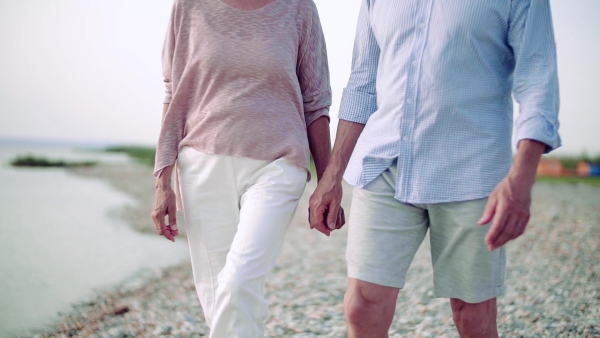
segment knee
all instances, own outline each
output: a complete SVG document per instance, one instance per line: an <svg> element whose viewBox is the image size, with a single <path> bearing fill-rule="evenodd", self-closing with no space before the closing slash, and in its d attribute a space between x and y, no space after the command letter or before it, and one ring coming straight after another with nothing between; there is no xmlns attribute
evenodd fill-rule
<svg viewBox="0 0 600 338"><path fill-rule="evenodd" d="M363 297L359 294L351 290L347 290L344 296L344 310L346 319L349 324L353 325L357 325L364 321L368 315L372 312L370 308L375 306L375 303L371 302Z"/></svg>
<svg viewBox="0 0 600 338"><path fill-rule="evenodd" d="M233 274L228 274L224 276L219 276L218 285L218 289L223 293L230 295L234 299L240 296L245 293L249 286L250 282L243 276L234 272Z"/></svg>
<svg viewBox="0 0 600 338"><path fill-rule="evenodd" d="M381 286L373 287L369 287L353 285L349 285L344 297L344 306L346 319L350 325L355 326L368 325L372 325L376 322L382 324L392 321L394 313L397 294L397 290L383 290Z"/></svg>
<svg viewBox="0 0 600 338"><path fill-rule="evenodd" d="M461 336L470 337L497 337L496 318L496 304L495 298L490 300L479 303L468 303L458 299L451 299L451 306L453 314L453 318L456 326Z"/></svg>
<svg viewBox="0 0 600 338"><path fill-rule="evenodd" d="M232 272L219 275L217 291L217 297L223 299L218 296L223 296L230 301L245 300L259 302L264 294L264 282L265 278L262 276L255 276L237 271L232 271Z"/></svg>
<svg viewBox="0 0 600 338"><path fill-rule="evenodd" d="M469 314L469 304L459 299L451 299L451 306L454 322L457 327L470 326L470 322L474 319Z"/></svg>

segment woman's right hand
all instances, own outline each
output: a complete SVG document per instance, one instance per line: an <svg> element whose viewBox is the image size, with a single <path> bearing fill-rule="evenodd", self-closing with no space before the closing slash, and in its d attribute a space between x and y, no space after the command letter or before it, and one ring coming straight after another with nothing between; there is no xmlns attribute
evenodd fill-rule
<svg viewBox="0 0 600 338"><path fill-rule="evenodd" d="M154 206L151 216L154 222L158 234L163 236L173 242L178 234L178 230L176 222L176 197L170 183L170 170L163 170L163 171L156 181L154 201ZM168 224L164 221L168 215Z"/></svg>

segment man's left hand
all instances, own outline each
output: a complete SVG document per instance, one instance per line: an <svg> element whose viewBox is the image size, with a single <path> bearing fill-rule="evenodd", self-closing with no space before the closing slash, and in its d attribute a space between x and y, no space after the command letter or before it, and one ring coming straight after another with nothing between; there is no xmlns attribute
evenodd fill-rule
<svg viewBox="0 0 600 338"><path fill-rule="evenodd" d="M531 194L532 182L509 175L502 180L495 189L490 196L481 218L477 223L481 225L492 224L484 240L490 251L499 248L509 241L517 238L523 234L527 225L530 216Z"/></svg>

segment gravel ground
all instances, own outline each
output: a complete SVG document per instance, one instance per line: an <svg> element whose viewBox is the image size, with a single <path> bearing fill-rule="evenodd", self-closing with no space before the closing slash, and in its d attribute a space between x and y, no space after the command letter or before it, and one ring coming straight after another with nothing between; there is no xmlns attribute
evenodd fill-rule
<svg viewBox="0 0 600 338"><path fill-rule="evenodd" d="M600 188L581 185L539 184L535 185L531 221L526 233L508 246L507 295L498 299L498 318L501 337L600 337ZM309 229L306 222L308 198L315 185L312 181L307 187L294 222L289 231L283 253L267 283L267 295L270 305L270 313L266 326L266 336L271 337L345 337L346 331L343 315L342 301L346 283L344 254L346 243L346 228L336 232L329 238ZM190 265L184 264L164 270L160 275L147 280L124 284L113 291L102 294L93 302L78 305L55 326L33 336L38 337L120 337L139 336L203 337L208 333L194 289ZM390 337L457 337L447 299L433 299L431 261L427 237L410 268L405 288L399 295L395 319L390 330ZM152 197L153 183L150 169L141 166L121 167L102 167L77 170L76 174L105 178L116 187L139 199L140 205L123 210L122 216L129 220L135 229L153 232L148 216ZM346 186L345 204L348 215L351 188Z"/></svg>

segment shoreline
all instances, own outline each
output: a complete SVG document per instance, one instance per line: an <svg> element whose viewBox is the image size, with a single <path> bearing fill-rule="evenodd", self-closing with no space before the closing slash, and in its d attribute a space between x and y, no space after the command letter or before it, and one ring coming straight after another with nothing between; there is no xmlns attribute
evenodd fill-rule
<svg viewBox="0 0 600 338"><path fill-rule="evenodd" d="M591 186L541 183L534 188L532 217L525 235L507 247L507 294L498 299L498 324L501 335L515 337L600 337L600 268L597 264L600 257L600 188ZM345 254L347 225L327 238L306 225L307 201L315 186L314 180L308 184L287 237L283 252L267 282L266 288L270 311L266 326L265 337L346 337L342 303L346 285ZM94 301L78 304L54 326L33 337L133 337L140 336L204 337L208 333L195 292L189 261L164 269L156 275L129 285L120 285L99 295ZM433 298L431 264L427 237L418 252L408 273L406 286L398 298L396 313L389 337L457 337L447 300ZM85 168L69 169L75 175L104 179L112 186L136 199L138 203L123 210L120 214L135 230L145 233L154 233L149 213L154 187L150 168L135 163L131 166L100 166L89 169ZM349 216L350 187L345 186L344 205Z"/></svg>
<svg viewBox="0 0 600 338"><path fill-rule="evenodd" d="M186 261L188 253L186 242L172 243L160 240L157 235L147 235L136 231L121 217L123 206L136 206L137 202L131 196L115 189L102 180L77 176L62 168L39 169L33 168L15 168L2 166L0 175L5 181L2 197L2 208L5 221L2 226L1 249L3 258L0 262L3 294L0 300L0 337L17 337L28 336L36 332L52 330L52 325L65 317L61 313L71 313L73 304L90 301L118 286L145 282L148 276L155 276L158 270ZM4 149L0 156L3 160L10 156L14 149ZM51 153L72 155L66 150L58 150ZM121 161L125 158L108 157L108 161Z"/></svg>

